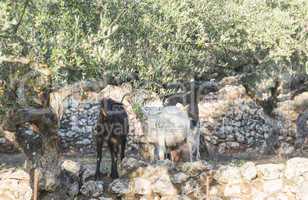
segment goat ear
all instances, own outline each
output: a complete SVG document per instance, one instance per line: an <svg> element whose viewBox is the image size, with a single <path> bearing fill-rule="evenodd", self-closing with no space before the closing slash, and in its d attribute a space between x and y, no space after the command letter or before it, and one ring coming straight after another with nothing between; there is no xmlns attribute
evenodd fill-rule
<svg viewBox="0 0 308 200"><path fill-rule="evenodd" d="M107 112L102 108L100 111L102 116L107 117Z"/></svg>

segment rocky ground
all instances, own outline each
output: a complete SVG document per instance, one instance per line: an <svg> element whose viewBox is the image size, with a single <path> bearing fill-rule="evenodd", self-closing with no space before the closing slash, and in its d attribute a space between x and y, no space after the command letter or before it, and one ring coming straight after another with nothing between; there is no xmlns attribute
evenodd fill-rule
<svg viewBox="0 0 308 200"><path fill-rule="evenodd" d="M109 200L114 199L159 199L166 200L183 199L187 200L192 199L205 199L208 197L212 200L308 200L308 195L307 191L308 185L308 158L300 157L291 158L287 160L279 160L275 158L256 161L235 160L226 162L202 161L179 163L175 164L167 160L154 162L147 162L130 157L124 159L121 165L121 178L112 180L106 176L102 177L96 182L93 178L95 170L95 160L93 156L84 156L83 158L74 156L67 156L62 165L62 169L65 179L66 184L59 190L59 194L53 193L46 194L41 194L41 199L45 200L50 199L60 200L73 199ZM0 200L30 200L32 192L29 182L29 175L20 167L12 167L12 165L22 165L23 156L15 155L14 163L11 159L6 158L6 166L2 165L0 172ZM103 169L106 173L109 169Z"/></svg>

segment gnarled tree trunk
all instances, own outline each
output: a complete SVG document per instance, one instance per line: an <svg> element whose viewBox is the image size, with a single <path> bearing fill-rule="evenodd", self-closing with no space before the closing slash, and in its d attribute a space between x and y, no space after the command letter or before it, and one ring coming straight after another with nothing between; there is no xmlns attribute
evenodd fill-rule
<svg viewBox="0 0 308 200"><path fill-rule="evenodd" d="M43 108L39 109L35 108L26 108L22 109L11 110L7 115L3 123L3 129L10 131L15 133L16 142L21 149L25 154L27 158L28 169L33 183L34 171L38 172L40 181L39 185L41 190L50 191L54 191L59 184L60 164L60 160L58 132L58 119L56 114L49 108L45 109Z"/></svg>

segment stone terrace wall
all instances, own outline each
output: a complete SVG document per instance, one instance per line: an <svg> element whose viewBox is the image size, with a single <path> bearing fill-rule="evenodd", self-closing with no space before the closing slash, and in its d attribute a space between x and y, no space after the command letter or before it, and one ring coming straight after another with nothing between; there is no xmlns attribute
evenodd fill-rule
<svg viewBox="0 0 308 200"><path fill-rule="evenodd" d="M245 89L240 85L228 85L223 87L216 93L212 93L206 96L199 104L200 110L201 130L205 137L207 142L214 150L222 154L228 153L235 153L243 151L258 149L261 151L266 145L266 140L271 137L271 133L273 126L264 114L261 107L257 106L245 93ZM71 98L64 103L65 107L60 127L60 133L63 145L66 149L75 148L80 150L93 151L93 140L92 135L98 116L98 106L97 101L91 100L82 101ZM131 131L136 132L134 128L136 126L135 122L130 122ZM129 116L133 121L135 117ZM118 93L116 87L114 93Z"/></svg>
<svg viewBox="0 0 308 200"><path fill-rule="evenodd" d="M77 149L81 151L86 151L90 152L94 150L93 138L93 134L94 128L98 119L99 110L99 106L98 102L93 101L89 101L81 102L73 98L71 98L66 101L63 115L61 120L60 125L59 133L61 137L62 146L67 150L72 149Z"/></svg>
<svg viewBox="0 0 308 200"><path fill-rule="evenodd" d="M245 88L241 85L225 85L217 92L206 95L199 105L200 111L200 118L202 131L207 142L213 152L217 152L219 154L232 154L240 152L249 152L256 151L265 152L268 145L271 140L275 140L278 141L278 137L273 139L273 129L281 126L279 121L272 122L274 121L264 114L262 107L259 106L250 98L246 94Z"/></svg>
<svg viewBox="0 0 308 200"><path fill-rule="evenodd" d="M261 107L256 104L251 98L246 95L245 88L237 82L232 77L225 79L219 83L219 92L211 93L203 97L199 104L201 128L202 134L210 150L213 154L226 155L235 154L243 152L262 153L267 153L274 150L270 147L279 146L282 154L291 154L294 150L294 146L296 135L296 126L295 122L298 115L308 103L308 96L306 92L292 100L287 100L280 103L275 111L278 117L274 120L265 115ZM63 102L64 110L60 125L60 133L62 145L66 151L71 149L83 152L94 152L93 132L98 116L98 100L104 96L114 96L118 101L128 91L132 92L132 89L127 89L126 86L117 87L113 86L108 86L104 89L97 92L93 92L87 99L83 99L78 95L72 95ZM128 105L130 108L129 114L130 122L130 131L132 135L141 134L139 129L141 129L140 121L136 120L136 116L131 109L132 105ZM137 101L141 101L148 98L147 91L140 90L132 96ZM14 148L6 140L0 137L0 150L9 151ZM155 101L160 101L156 95ZM154 103L156 106L161 104Z"/></svg>
<svg viewBox="0 0 308 200"><path fill-rule="evenodd" d="M212 152L221 155L237 154L242 152L255 154L264 153L278 153L284 155L289 155L294 153L297 134L296 125L296 120L299 114L308 108L308 93L306 92L299 95L293 100L287 99L278 103L278 107L274 110L275 118L272 118L264 114L262 107L260 106L246 94L245 88L241 84L234 82L227 82L221 81L219 92L207 94L199 104L201 125L202 131L206 141Z"/></svg>
<svg viewBox="0 0 308 200"><path fill-rule="evenodd" d="M230 166L222 166L215 172L214 179L218 184L210 189L212 195L227 199L256 200L304 200L308 199L308 159L304 158L292 158L285 163L275 164L261 164L257 165L252 162L246 162L242 167Z"/></svg>
<svg viewBox="0 0 308 200"><path fill-rule="evenodd" d="M212 200L308 200L308 195L307 189L308 183L308 158L293 158L287 161L277 164L269 162L266 164L258 164L254 162L247 162L241 165L227 164L214 167L206 162L202 161L174 164L167 160L154 163L149 163L131 158L125 158L122 163L122 177L105 186L108 192L98 192L98 187L102 182L85 181L81 188L81 193L89 198L98 199L108 196L112 199L116 197L126 200L136 199L139 200L151 199L164 200L195 200L206 199L207 195ZM87 168L83 178L84 180L95 172ZM209 193L207 194L207 186L209 182Z"/></svg>

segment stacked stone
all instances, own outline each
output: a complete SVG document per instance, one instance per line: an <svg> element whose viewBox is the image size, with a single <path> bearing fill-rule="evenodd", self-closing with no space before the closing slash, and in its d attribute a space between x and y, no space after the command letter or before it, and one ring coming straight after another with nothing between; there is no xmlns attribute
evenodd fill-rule
<svg viewBox="0 0 308 200"><path fill-rule="evenodd" d="M249 149L253 150L253 149L261 147L271 135L272 125L267 116L263 113L263 109L259 106L251 99L246 95L245 90L242 86L229 86L229 85L222 88L216 93L212 93L206 96L200 104L201 110L200 114L202 131L204 134L206 141L218 148L218 153L234 153ZM206 113L202 113L203 110Z"/></svg>
<svg viewBox="0 0 308 200"><path fill-rule="evenodd" d="M270 199L277 200L275 199L298 200L306 200L308 195L307 190L308 182L306 168L308 163L306 158L292 158L285 163L275 164L264 164L256 165L252 162L248 162L241 166L221 166L215 173L214 178L218 184L211 188L211 196L213 196L217 199Z"/></svg>
<svg viewBox="0 0 308 200"><path fill-rule="evenodd" d="M228 199L271 200L307 200L308 174L308 159L298 157L276 164L269 162L259 164L252 162L247 162L240 165L235 163L221 164L217 163L215 168L209 164L203 161L191 162L175 164L168 160L151 163L131 158L125 158L122 163L122 172L123 176L119 179L111 180L106 177L100 180L94 181L95 165L85 165L69 160L65 160L61 167L62 171L61 176L61 186L56 191L39 196L43 199L88 199L92 200L115 199L119 199L128 200L132 199L143 200L147 199L168 200L187 200L204 199L206 198L218 200ZM31 200L31 188L29 184L29 175L20 169L8 169L0 171L0 199L15 200Z"/></svg>
<svg viewBox="0 0 308 200"><path fill-rule="evenodd" d="M95 146L93 143L93 132L98 118L99 110L99 106L97 102L79 102L71 98L65 105L66 105L64 113L60 123L59 133L61 137L61 142L65 150L74 149L78 149L84 152L92 152Z"/></svg>
<svg viewBox="0 0 308 200"><path fill-rule="evenodd" d="M157 199L166 200L183 199L187 200L202 199L206 197L217 200L230 199L266 199L307 200L307 183L308 185L307 173L308 159L299 157L277 164L273 164L269 162L266 164L257 164L253 162L247 162L242 164L230 163L214 167L204 161L190 162L175 164L167 160L150 163L132 158L125 158L122 163L122 167L124 176L111 182L87 180L89 176L94 176L95 167L83 167L85 172L81 175L83 182L80 191L83 197L91 198L91 200L108 198L113 199L116 197L126 200L133 199ZM72 171L68 164L65 169ZM75 195L79 194L76 189ZM75 164L70 161L70 165ZM205 191L209 191L208 195Z"/></svg>

